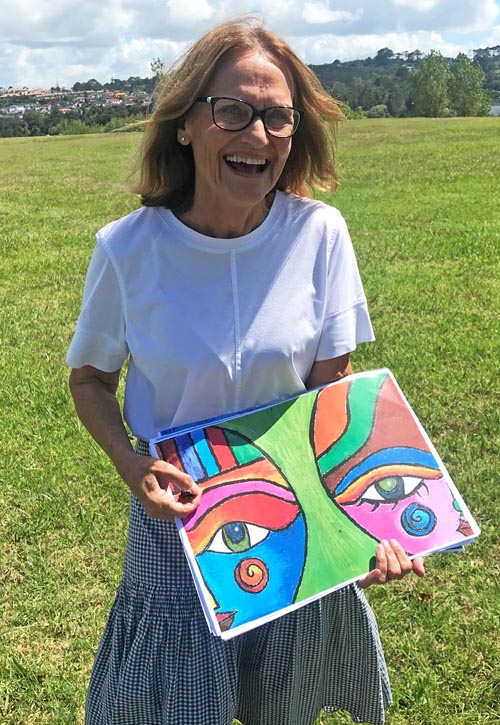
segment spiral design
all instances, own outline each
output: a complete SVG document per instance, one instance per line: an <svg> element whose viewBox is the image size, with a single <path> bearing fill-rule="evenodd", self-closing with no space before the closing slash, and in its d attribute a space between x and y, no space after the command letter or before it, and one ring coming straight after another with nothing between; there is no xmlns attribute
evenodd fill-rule
<svg viewBox="0 0 500 725"><path fill-rule="evenodd" d="M401 516L401 523L405 532L413 536L425 536L432 532L436 525L436 516L432 510L420 504L412 503L404 510Z"/></svg>
<svg viewBox="0 0 500 725"><path fill-rule="evenodd" d="M241 561L236 568L234 574L237 584L245 591L252 593L259 593L267 586L269 579L269 574L266 564L259 559L255 558L248 558Z"/></svg>

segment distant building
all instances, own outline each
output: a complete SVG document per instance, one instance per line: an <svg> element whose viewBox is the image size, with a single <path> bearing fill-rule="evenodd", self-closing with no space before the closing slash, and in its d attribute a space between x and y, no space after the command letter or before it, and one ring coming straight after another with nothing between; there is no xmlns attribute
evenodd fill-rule
<svg viewBox="0 0 500 725"><path fill-rule="evenodd" d="M4 111L5 115L9 116L13 116L17 115L21 116L24 114L25 110L25 105L20 105L14 104L5 108Z"/></svg>

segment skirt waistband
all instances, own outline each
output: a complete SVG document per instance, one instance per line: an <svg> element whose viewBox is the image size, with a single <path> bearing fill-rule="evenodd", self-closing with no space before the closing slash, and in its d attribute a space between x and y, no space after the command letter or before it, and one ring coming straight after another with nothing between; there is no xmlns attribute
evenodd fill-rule
<svg viewBox="0 0 500 725"><path fill-rule="evenodd" d="M146 456L150 455L149 442L143 439L137 438L134 449L137 454Z"/></svg>

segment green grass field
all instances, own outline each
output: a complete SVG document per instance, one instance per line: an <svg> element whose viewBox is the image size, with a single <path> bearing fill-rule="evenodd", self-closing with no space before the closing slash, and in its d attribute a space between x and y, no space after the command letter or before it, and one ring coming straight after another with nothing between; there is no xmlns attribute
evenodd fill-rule
<svg viewBox="0 0 500 725"><path fill-rule="evenodd" d="M357 370L386 366L392 369L483 530L480 539L463 554L438 555L427 560L428 577L369 590L369 597L378 617L396 701L387 718L389 725L475 725L500 722L500 566L498 474L500 439L500 202L498 194L500 119L483 119L351 121L344 127L339 144L339 168L343 182L333 201L346 216L357 251L378 342L358 349L353 360ZM138 206L135 198L123 190L139 134L115 134L94 136L0 140L0 438L2 442L0 500L0 722L6 725L70 725L82 723L84 695L93 657L120 575L128 512L127 492L105 457L78 424L69 398L64 358L78 312L84 276L98 227ZM345 714L322 715L317 725L334 725L351 722Z"/></svg>

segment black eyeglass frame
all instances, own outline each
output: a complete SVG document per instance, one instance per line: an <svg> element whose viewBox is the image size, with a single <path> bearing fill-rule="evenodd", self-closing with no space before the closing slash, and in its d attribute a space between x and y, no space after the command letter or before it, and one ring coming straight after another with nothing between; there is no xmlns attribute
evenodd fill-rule
<svg viewBox="0 0 500 725"><path fill-rule="evenodd" d="M223 96L209 96L207 97L196 97L195 102L205 102L210 104L212 112L212 118L215 125L222 130L230 132L239 132L251 125L255 118L260 118L266 131L271 135L277 138L291 138L296 132L304 115L304 111L288 106L282 106L278 105L269 107L259 111L250 103L242 99ZM252 110L252 114L247 123L240 128L234 129L226 128L218 124L215 118L215 103L220 100L225 100L234 101L245 104ZM292 110L295 114L298 114L298 119L295 124L295 128L293 129L292 133L284 136L277 134L268 128L265 119L265 114L275 108L284 108L288 110Z"/></svg>

